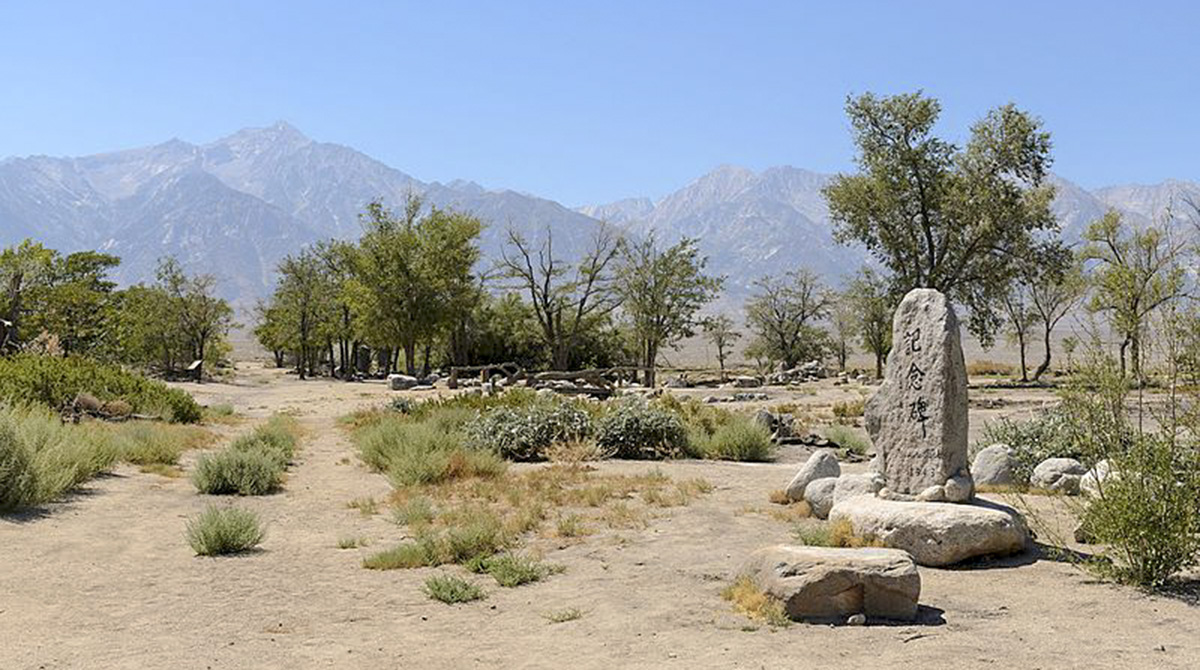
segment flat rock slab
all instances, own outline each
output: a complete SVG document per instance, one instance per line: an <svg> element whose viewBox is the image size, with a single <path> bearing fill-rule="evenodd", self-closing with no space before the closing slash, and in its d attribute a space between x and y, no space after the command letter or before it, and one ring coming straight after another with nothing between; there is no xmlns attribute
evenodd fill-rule
<svg viewBox="0 0 1200 670"><path fill-rule="evenodd" d="M906 550L919 565L936 567L950 565L978 556L1014 554L1023 551L1029 544L1029 532L1021 516L1010 508L981 501L969 504L900 501L869 497L857 497L834 504L829 517L831 522L848 521L857 535L875 537L888 547Z"/></svg>
<svg viewBox="0 0 1200 670"><path fill-rule="evenodd" d="M755 550L742 573L750 575L765 592L783 602L788 616L793 620L815 622L830 621L843 622L851 615L860 614L879 619L910 621L916 618L921 585L919 573L911 556L904 551L880 548L851 549L786 545L774 545Z"/></svg>

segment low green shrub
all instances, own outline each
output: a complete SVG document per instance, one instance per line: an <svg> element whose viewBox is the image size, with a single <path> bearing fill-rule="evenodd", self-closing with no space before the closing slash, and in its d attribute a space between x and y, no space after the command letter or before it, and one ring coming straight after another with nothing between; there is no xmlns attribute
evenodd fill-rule
<svg viewBox="0 0 1200 670"><path fill-rule="evenodd" d="M235 554L251 550L262 542L265 534L257 515L250 511L232 507L224 508L210 506L200 515L187 523L186 532L187 541L197 555L208 556Z"/></svg>
<svg viewBox="0 0 1200 670"><path fill-rule="evenodd" d="M871 447L870 441L851 428L843 425L835 424L822 430L824 437L837 445L848 453L865 456Z"/></svg>
<svg viewBox="0 0 1200 670"><path fill-rule="evenodd" d="M427 579L424 585L424 590L430 598L448 604L458 604L484 599L486 594L479 587L458 577L452 576L434 576Z"/></svg>
<svg viewBox="0 0 1200 670"><path fill-rule="evenodd" d="M500 586L510 588L539 581L550 573L550 568L533 559L515 554L500 554L479 559L466 567L473 572L485 573L493 577Z"/></svg>
<svg viewBox="0 0 1200 670"><path fill-rule="evenodd" d="M523 406L501 406L483 412L465 425L464 430L472 446L493 451L508 459L519 461L545 460L548 449L557 444L582 440L590 433L591 421L589 414L575 402L553 398L538 400Z"/></svg>
<svg viewBox="0 0 1200 670"><path fill-rule="evenodd" d="M18 404L36 403L56 410L68 405L80 394L90 394L102 402L123 401L136 413L158 415L167 420L179 423L195 423L201 419L202 409L188 393L114 365L79 356L64 357L32 354L20 354L15 356L0 358L0 400Z"/></svg>
<svg viewBox="0 0 1200 670"><path fill-rule="evenodd" d="M611 452L618 458L637 459L657 459L674 458L687 453L688 435L683 423L675 413L652 405L641 398L634 397L617 401L597 420L592 437L600 447Z"/></svg>
<svg viewBox="0 0 1200 670"><path fill-rule="evenodd" d="M38 407L20 409L0 407L0 512L52 501L83 482L111 468L121 455L118 444L110 432L85 425L65 424L53 413Z"/></svg>
<svg viewBox="0 0 1200 670"><path fill-rule="evenodd" d="M219 495L264 495L275 491L280 485L285 467L280 461L277 454L264 451L245 451L230 448L213 454L206 454L200 458L192 475L192 482L200 493Z"/></svg>
<svg viewBox="0 0 1200 670"><path fill-rule="evenodd" d="M714 433L709 435L698 429L688 431L691 450L704 458L720 460L758 462L770 461L773 455L774 447L770 433L764 426L748 417L738 416L717 427Z"/></svg>
<svg viewBox="0 0 1200 670"><path fill-rule="evenodd" d="M294 458L298 441L299 429L294 419L276 414L265 423L258 426L248 433L240 436L231 443L230 448L236 451L251 452L258 452L269 454L286 467Z"/></svg>
<svg viewBox="0 0 1200 670"><path fill-rule="evenodd" d="M864 415L865 409L865 400L860 398L855 400L835 402L832 408L833 415L839 423L846 423Z"/></svg>
<svg viewBox="0 0 1200 670"><path fill-rule="evenodd" d="M411 498L394 509L393 520L399 525L416 526L427 524L433 521L436 515L432 502L428 497L420 496Z"/></svg>
<svg viewBox="0 0 1200 670"><path fill-rule="evenodd" d="M1019 484L1027 484L1034 468L1048 458L1071 458L1084 460L1089 448L1076 440L1077 431L1072 427L1072 422L1062 408L1058 407L1037 413L1027 420L1021 421L1006 417L1002 417L989 423L984 426L981 439L976 443L976 451L992 444L1001 443L1008 445L1016 462L1014 474Z"/></svg>
<svg viewBox="0 0 1200 670"><path fill-rule="evenodd" d="M487 449L470 448L463 446L464 437L459 433L449 433L439 430L430 422L413 422L397 419L385 419L357 431L355 435L363 461L373 469L388 474L397 487L436 483L458 478L475 477L494 477L504 472L507 465L498 455Z"/></svg>

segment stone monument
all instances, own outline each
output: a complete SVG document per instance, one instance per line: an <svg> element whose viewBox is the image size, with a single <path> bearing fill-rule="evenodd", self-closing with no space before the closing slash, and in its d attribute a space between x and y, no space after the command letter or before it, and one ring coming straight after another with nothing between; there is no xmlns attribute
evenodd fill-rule
<svg viewBox="0 0 1200 670"><path fill-rule="evenodd" d="M966 369L960 341L959 322L946 296L934 289L914 289L904 297L894 316L892 348L888 357L885 378L878 391L868 402L865 409L866 426L878 453L872 467L885 481L884 497L903 500L963 502L972 499L974 488L968 465L968 410Z"/></svg>

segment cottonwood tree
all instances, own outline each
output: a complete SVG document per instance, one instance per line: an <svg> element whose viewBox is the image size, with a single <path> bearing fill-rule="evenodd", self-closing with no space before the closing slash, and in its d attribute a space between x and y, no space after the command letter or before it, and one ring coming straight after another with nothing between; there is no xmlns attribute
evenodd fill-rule
<svg viewBox="0 0 1200 670"><path fill-rule="evenodd" d="M766 277L755 282L757 293L746 304L746 324L756 336L751 349L769 360L782 362L786 368L794 368L801 360L821 359L827 347L829 336L815 324L827 315L833 303L833 295L813 272L807 269L800 269L778 277Z"/></svg>
<svg viewBox="0 0 1200 670"><path fill-rule="evenodd" d="M830 312L830 332L834 355L838 363L839 371L845 372L848 357L853 349L853 341L857 332L857 318L853 308L844 295L838 295Z"/></svg>
<svg viewBox="0 0 1200 670"><path fill-rule="evenodd" d="M1029 286L1021 280L1011 282L1008 292L1001 297L1000 301L1005 319L1004 328L1011 342L1017 346L1019 354L1021 377L1022 382L1028 382L1027 347L1028 339L1034 324L1035 316L1029 296Z"/></svg>
<svg viewBox="0 0 1200 670"><path fill-rule="evenodd" d="M726 362L736 341L741 338L741 333L735 330L732 319L724 314L704 319L702 326L706 338L716 349L722 383L726 378Z"/></svg>
<svg viewBox="0 0 1200 670"><path fill-rule="evenodd" d="M194 360L198 362L195 378L202 380L206 358L211 352L212 346L223 342L233 324L233 311L227 301L215 295L216 279L212 274L187 275L176 259L169 257L160 261L157 273L157 288L165 293L167 300L163 305L174 317L176 329L190 347Z"/></svg>
<svg viewBox="0 0 1200 670"><path fill-rule="evenodd" d="M600 226L594 235L590 248L578 262L571 263L556 257L551 230L547 229L544 238L536 247L513 229L508 230L508 239L498 265L498 275L508 283L506 287L526 294L538 323L543 343L550 353L550 363L554 370L568 370L572 352L585 335L607 322L608 317L620 304L620 297L614 286L615 268L624 246L622 239L609 226Z"/></svg>
<svg viewBox="0 0 1200 670"><path fill-rule="evenodd" d="M55 252L29 239L17 245L5 248L0 254L0 288L3 292L0 308L4 321L1 345L5 347L19 346L24 341L23 320L29 310L29 294L45 284L48 279Z"/></svg>
<svg viewBox="0 0 1200 670"><path fill-rule="evenodd" d="M278 319L284 333L288 333L287 341L295 352L299 377L302 381L313 374L323 346L332 332L337 314L334 308L334 286L329 277L324 271L326 267L318 254L312 250L305 250L296 255L287 257L278 265L279 282L273 297L274 317Z"/></svg>
<svg viewBox="0 0 1200 670"><path fill-rule="evenodd" d="M361 252L357 266L358 281L364 289L363 297L367 336L384 346L394 346L403 351L407 373L415 375L418 345L424 345L426 353L451 320L458 305L457 296L474 286L472 269L479 257L477 242L483 224L474 216L435 207L423 214L424 203L420 197L410 194L399 217L377 201L369 204L363 219L365 230L359 245Z"/></svg>
<svg viewBox="0 0 1200 670"><path fill-rule="evenodd" d="M708 259L701 255L694 239L686 238L666 249L659 248L655 235L651 233L641 241L624 244L616 270L614 287L637 343L641 365L645 371L645 384L652 388L655 383L655 366L662 347L674 347L683 338L692 336L699 321L696 315L704 305L716 298L724 281L724 277L710 277L703 274Z"/></svg>
<svg viewBox="0 0 1200 670"><path fill-rule="evenodd" d="M1064 249L1062 262L1044 264L1031 268L1025 280L1028 284L1031 307L1042 330L1044 353L1043 360L1034 371L1033 380L1037 381L1050 368L1052 357L1052 332L1061 319L1082 301L1086 293L1087 283L1080 264L1074 261L1072 254ZM1064 340L1063 346L1069 357L1073 347Z"/></svg>
<svg viewBox="0 0 1200 670"><path fill-rule="evenodd" d="M1123 339L1118 349L1122 375L1127 371L1127 354L1130 362L1129 369L1140 382L1142 378L1142 345L1149 317L1162 306L1185 295L1187 278L1179 260L1185 248L1184 241L1173 239L1166 225L1152 225L1143 229L1126 230L1119 213L1110 210L1104 217L1090 225L1084 236L1086 244L1081 253L1083 259L1094 263L1095 267L1091 274L1092 297L1088 304L1090 311L1107 313L1112 330Z"/></svg>
<svg viewBox="0 0 1200 670"><path fill-rule="evenodd" d="M887 281L870 268L863 268L850 283L846 292L846 301L852 308L858 319L857 331L861 346L874 356L876 378L882 378L884 361L891 347L892 325L894 306L895 302L892 298Z"/></svg>
<svg viewBox="0 0 1200 670"><path fill-rule="evenodd" d="M836 176L824 190L838 242L862 244L887 269L895 296L919 287L938 289L970 310L969 328L985 343L990 343L999 324L994 308L1006 293L1016 270L1017 251L1027 247L1037 231L1056 231L1057 224L1050 210L1054 190L1045 181L1050 162L1050 135L1042 130L1040 121L1010 104L994 109L972 127L969 141L961 148L932 134L941 110L938 101L918 93L882 97L867 94L848 100L846 109L852 125L859 173Z"/></svg>

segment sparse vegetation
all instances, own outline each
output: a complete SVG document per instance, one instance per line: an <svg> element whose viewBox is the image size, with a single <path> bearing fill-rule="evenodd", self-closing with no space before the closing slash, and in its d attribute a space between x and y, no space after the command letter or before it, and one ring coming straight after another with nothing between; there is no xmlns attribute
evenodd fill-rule
<svg viewBox="0 0 1200 670"><path fill-rule="evenodd" d="M424 589L429 598L448 604L459 604L483 599L487 596L479 587L461 578L453 576L432 576L425 581Z"/></svg>
<svg viewBox="0 0 1200 670"><path fill-rule="evenodd" d="M822 429L825 438L836 444L847 454L863 457L869 452L871 445L870 441L851 428L843 425L835 424Z"/></svg>
<svg viewBox="0 0 1200 670"><path fill-rule="evenodd" d="M564 623L580 619L584 615L583 611L578 608L568 608L566 609L553 611L544 613L542 616L546 619L549 624L557 624Z"/></svg>
<svg viewBox="0 0 1200 670"><path fill-rule="evenodd" d="M770 461L773 456L774 448L769 431L764 426L748 417L738 416L717 427L710 435L701 429L693 428L688 433L691 450L705 458L720 460L758 462Z"/></svg>
<svg viewBox="0 0 1200 670"><path fill-rule="evenodd" d="M865 407L865 400L861 399L855 399L857 400L840 401L833 404L832 411L836 421L840 423L852 423L854 419L860 418L864 415Z"/></svg>
<svg viewBox="0 0 1200 670"><path fill-rule="evenodd" d="M109 432L92 430L85 426L62 423L58 417L41 408L16 409L0 407L0 512L46 503L111 467L120 456L120 447Z"/></svg>
<svg viewBox="0 0 1200 670"><path fill-rule="evenodd" d="M721 593L722 598L730 602L736 611L755 621L761 622L774 627L784 627L791 623L787 616L782 602L772 597L760 588L751 577L743 575L737 578L734 583L726 587Z"/></svg>
<svg viewBox="0 0 1200 670"><path fill-rule="evenodd" d="M229 447L219 452L203 455L198 461L191 480L199 492L218 495L265 495L275 491L282 483L285 471L295 452L300 430L294 419L277 415L248 433L235 439Z"/></svg>
<svg viewBox="0 0 1200 670"><path fill-rule="evenodd" d="M594 439L599 446L614 453L617 457L632 459L656 459L673 458L685 454L688 444L687 433L682 422L676 414L650 404L643 399L635 397L616 401L595 424Z"/></svg>
<svg viewBox="0 0 1200 670"><path fill-rule="evenodd" d="M971 361L967 364L966 369L968 376L1010 377L1015 374L1015 366L990 360L983 359Z"/></svg>
<svg viewBox="0 0 1200 670"><path fill-rule="evenodd" d="M264 538L265 534L257 515L250 511L233 507L222 508L210 505L202 514L188 522L186 532L187 541L197 555L212 556L242 553L250 550L259 545Z"/></svg>

